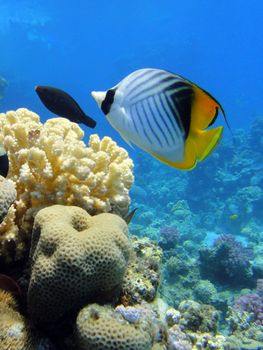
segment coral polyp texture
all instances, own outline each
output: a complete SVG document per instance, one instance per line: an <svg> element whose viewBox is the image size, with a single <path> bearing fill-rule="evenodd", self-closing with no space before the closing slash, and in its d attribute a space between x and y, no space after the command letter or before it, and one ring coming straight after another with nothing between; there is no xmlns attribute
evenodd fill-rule
<svg viewBox="0 0 263 350"><path fill-rule="evenodd" d="M6 180L4 177L0 176L0 224L7 213L13 202L15 201L16 197L16 190L13 182L9 180Z"/></svg>
<svg viewBox="0 0 263 350"><path fill-rule="evenodd" d="M111 138L105 136L102 140L95 134L90 136L88 148L82 140L84 134L83 130L75 123L63 118L52 118L42 124L38 115L24 108L0 114L0 140L8 154L10 165L8 177L15 183L17 192L14 217L19 230L27 233L31 231L34 215L39 209L53 204L74 205L81 207L91 214L106 212L113 212L125 216L130 203L129 190L133 183L133 163L124 149L119 147Z"/></svg>
<svg viewBox="0 0 263 350"><path fill-rule="evenodd" d="M124 220L115 214L103 213L92 217L84 210L78 207L56 205L40 210L36 216L33 229L31 252L31 277L28 292L28 302L29 312L33 320L37 323L46 323L55 321L68 312L99 296L100 300L107 299L121 287L123 277L127 267L130 251L130 246L127 234L127 225Z"/></svg>
<svg viewBox="0 0 263 350"><path fill-rule="evenodd" d="M0 348L4 350L8 349L9 350L25 349L29 350L33 349L31 342L31 338L27 324L25 320L16 309L16 303L11 295L11 294L0 289Z"/></svg>
<svg viewBox="0 0 263 350"><path fill-rule="evenodd" d="M86 307L81 310L78 315L76 325L76 342L79 350L117 350L121 349L130 350L152 350L152 340L149 331L141 329L138 325L136 327L124 320L120 314L109 308L108 308L94 304Z"/></svg>

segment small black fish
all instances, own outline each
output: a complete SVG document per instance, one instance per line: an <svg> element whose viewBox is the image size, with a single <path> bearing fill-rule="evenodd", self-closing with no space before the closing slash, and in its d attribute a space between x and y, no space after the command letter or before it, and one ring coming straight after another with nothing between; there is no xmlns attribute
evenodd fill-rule
<svg viewBox="0 0 263 350"><path fill-rule="evenodd" d="M1 145L0 146L0 175L4 177L6 177L8 173L9 169L9 162L8 157L5 151Z"/></svg>
<svg viewBox="0 0 263 350"><path fill-rule="evenodd" d="M124 219L128 225L130 223L134 215L138 208L135 208L125 216Z"/></svg>
<svg viewBox="0 0 263 350"><path fill-rule="evenodd" d="M69 94L62 90L53 87L47 86L36 86L35 90L45 107L58 116L66 118L73 122L78 123L82 123L91 128L94 128L96 125L96 121L91 118L84 113L78 104Z"/></svg>

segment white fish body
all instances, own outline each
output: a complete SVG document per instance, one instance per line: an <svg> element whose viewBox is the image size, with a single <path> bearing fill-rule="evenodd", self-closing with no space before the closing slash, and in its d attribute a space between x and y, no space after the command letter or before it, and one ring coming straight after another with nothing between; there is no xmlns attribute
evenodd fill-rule
<svg viewBox="0 0 263 350"><path fill-rule="evenodd" d="M172 162L179 162L183 160L184 156L184 130L180 128L171 112L169 112L169 107L166 100L170 98L168 93L163 92L164 88L171 85L171 81L159 85L158 82L169 77L169 73L165 71L150 69L142 69L132 73L122 80L119 84L112 88L115 92L114 101L109 112L106 116L112 126L118 131L125 141L129 144L133 143L147 152L155 154ZM105 98L106 92L102 93L92 92L92 95L101 107L101 103ZM144 81L143 89L137 87L138 95L135 88L136 81L140 81L141 77L147 75L147 81ZM164 103L167 109L162 108ZM157 70L157 76L155 77Z"/></svg>

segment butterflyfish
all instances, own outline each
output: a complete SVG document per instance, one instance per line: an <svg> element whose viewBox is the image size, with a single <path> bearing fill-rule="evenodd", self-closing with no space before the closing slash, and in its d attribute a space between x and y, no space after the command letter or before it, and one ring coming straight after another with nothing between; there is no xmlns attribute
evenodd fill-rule
<svg viewBox="0 0 263 350"><path fill-rule="evenodd" d="M226 117L223 109L219 102L207 92L195 84L179 75L164 70L147 68L135 71L126 77L115 86L104 92L92 91L92 95L110 123L128 144L134 144L164 163L178 169L185 170L191 170L201 161L211 154L221 139L224 127L220 126L212 129L207 129L216 121L219 110Z"/></svg>
<svg viewBox="0 0 263 350"><path fill-rule="evenodd" d="M0 145L0 175L4 177L6 177L8 173L9 169L9 161L8 156L5 150L1 144Z"/></svg>
<svg viewBox="0 0 263 350"><path fill-rule="evenodd" d="M54 87L48 86L36 86L35 90L39 97L42 102L48 110L57 115L68 119L73 122L77 123L81 123L91 128L95 128L97 122L85 114L79 105L69 94L62 90Z"/></svg>

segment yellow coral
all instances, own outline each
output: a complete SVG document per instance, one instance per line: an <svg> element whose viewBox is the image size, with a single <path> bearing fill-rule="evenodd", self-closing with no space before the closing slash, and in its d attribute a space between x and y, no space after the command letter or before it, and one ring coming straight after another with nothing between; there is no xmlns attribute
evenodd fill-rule
<svg viewBox="0 0 263 350"><path fill-rule="evenodd" d="M12 296L8 293L0 289L0 348L4 350L6 349L10 350L25 349L30 350L34 348L32 342L30 331L28 327L27 323L23 316L17 311L16 307L16 303Z"/></svg>
<svg viewBox="0 0 263 350"><path fill-rule="evenodd" d="M124 149L119 147L111 138L105 137L101 140L97 134L90 136L88 148L82 140L84 134L83 130L75 123L63 118L57 118L51 119L42 124L38 115L24 108L0 114L0 141L7 151L10 162L10 167L8 178L16 182L17 200L15 204L16 212L16 220L21 231L29 232L32 227L32 220L38 210L44 207L54 204L75 205L83 208L91 214L96 214L102 212L113 212L123 215L127 213L130 201L129 190L133 183L133 163Z"/></svg>

